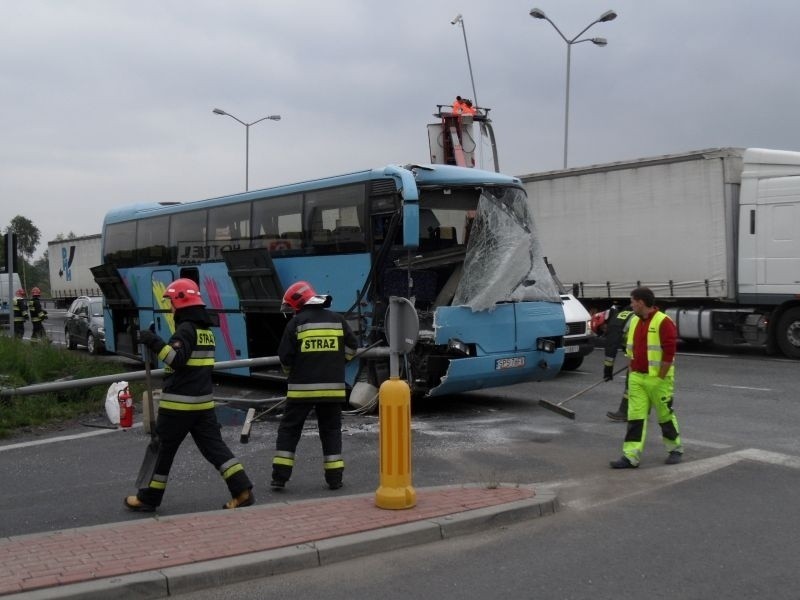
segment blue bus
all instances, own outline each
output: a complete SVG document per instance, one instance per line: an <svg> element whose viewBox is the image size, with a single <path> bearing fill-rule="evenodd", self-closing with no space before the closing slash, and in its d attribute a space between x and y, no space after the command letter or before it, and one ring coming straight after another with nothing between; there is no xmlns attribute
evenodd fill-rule
<svg viewBox="0 0 800 600"><path fill-rule="evenodd" d="M163 290L174 278L190 278L198 283L210 313L216 318L217 361L274 356L288 317L279 310L284 289L297 280L308 280L318 292L333 296L332 310L345 314L363 346L386 345L385 320L390 296L409 298L419 315L420 333L414 348L402 361L402 373L415 395L436 396L555 377L563 363L565 322L558 289L540 249L521 180L493 172L446 165L393 166L187 203L145 203L112 210L105 216L102 234L102 264L92 271L105 296L106 346L110 352L141 358L135 332L151 323L165 340L175 328ZM347 369L348 385L362 380L376 386L389 377L389 357L355 359ZM237 368L232 374L276 380L283 376L273 368Z"/></svg>

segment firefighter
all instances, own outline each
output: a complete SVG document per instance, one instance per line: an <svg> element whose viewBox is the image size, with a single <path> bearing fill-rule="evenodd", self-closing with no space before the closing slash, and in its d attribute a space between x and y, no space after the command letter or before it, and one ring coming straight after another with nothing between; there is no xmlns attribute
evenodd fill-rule
<svg viewBox="0 0 800 600"><path fill-rule="evenodd" d="M48 317L47 311L43 309L40 299L41 293L40 289L37 287L33 287L31 291L32 296L32 300L30 308L30 317L33 327L31 338L34 339L46 339L46 334L43 323Z"/></svg>
<svg viewBox="0 0 800 600"><path fill-rule="evenodd" d="M24 336L25 322L29 319L28 305L24 288L20 288L16 290L13 305L14 331L14 336L21 340Z"/></svg>
<svg viewBox="0 0 800 600"><path fill-rule="evenodd" d="M288 377L286 406L279 425L272 471L271 488L278 490L284 488L292 473L295 462L295 452L306 419L311 410L315 411L323 454L324 477L329 488L333 490L341 488L344 466L342 455L341 415L342 405L346 401L345 364L355 353L357 341L345 319L340 315L327 309L332 301L331 295L317 295L310 283L299 281L289 286L284 295L282 311L295 313L285 328L278 351L281 364Z"/></svg>
<svg viewBox="0 0 800 600"><path fill-rule="evenodd" d="M613 377L615 359L619 350L625 350L627 332L631 317L635 316L630 305L622 309L615 305L609 310L607 322L604 365L604 381L611 381ZM610 411L606 413L608 418L617 421L626 421L628 408L628 375L626 372L625 386L619 408L614 412Z"/></svg>
<svg viewBox="0 0 800 600"><path fill-rule="evenodd" d="M167 343L150 330L139 331L139 340L164 362L166 374L160 399L156 428L159 444L154 474L147 488L139 489L136 495L126 497L124 503L132 511L153 512L161 503L174 457L187 434L191 435L203 456L219 471L231 494L231 499L222 507L226 509L249 506L254 503L253 486L242 465L223 441L214 407L212 374L214 364L215 344L210 318L196 283L190 279L180 278L169 284L162 297L170 300L175 322L175 331Z"/></svg>

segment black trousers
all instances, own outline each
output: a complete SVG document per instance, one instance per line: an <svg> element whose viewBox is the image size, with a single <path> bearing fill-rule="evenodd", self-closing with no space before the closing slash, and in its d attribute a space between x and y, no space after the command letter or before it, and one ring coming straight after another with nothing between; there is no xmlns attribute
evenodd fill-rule
<svg viewBox="0 0 800 600"><path fill-rule="evenodd" d="M273 479L286 481L290 478L294 462L294 454L300 439L305 422L312 409L315 411L324 458L326 480L333 481L337 478L340 482L344 464L341 459L342 443L341 427L342 423L342 403L314 403L288 402L279 425L276 443L277 454L283 457L283 461L277 458L273 463Z"/></svg>
<svg viewBox="0 0 800 600"><path fill-rule="evenodd" d="M295 452L306 420L312 409L315 411L322 448L324 455L340 455L342 448L341 423L341 403L301 403L287 402L278 430L276 449L282 451Z"/></svg>
<svg viewBox="0 0 800 600"><path fill-rule="evenodd" d="M174 411L161 409L158 415L156 429L159 440L159 447L154 474L149 486L138 491L139 500L153 506L159 506L162 500L173 461L183 440L190 434L204 458L218 470L226 483L232 497L236 497L242 492L253 487L241 464L235 457L222 438L219 425L214 409L191 411Z"/></svg>

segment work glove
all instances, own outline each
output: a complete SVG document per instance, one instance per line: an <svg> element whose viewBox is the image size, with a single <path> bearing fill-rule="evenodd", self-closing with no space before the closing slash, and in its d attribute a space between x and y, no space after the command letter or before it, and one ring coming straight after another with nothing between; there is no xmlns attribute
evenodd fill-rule
<svg viewBox="0 0 800 600"><path fill-rule="evenodd" d="M164 345L163 340L157 335L151 331L147 330L140 330L138 333L138 341L155 353L158 353Z"/></svg>
<svg viewBox="0 0 800 600"><path fill-rule="evenodd" d="M613 380L613 366L614 364L612 360L606 359L604 360L604 364L603 377L605 382Z"/></svg>

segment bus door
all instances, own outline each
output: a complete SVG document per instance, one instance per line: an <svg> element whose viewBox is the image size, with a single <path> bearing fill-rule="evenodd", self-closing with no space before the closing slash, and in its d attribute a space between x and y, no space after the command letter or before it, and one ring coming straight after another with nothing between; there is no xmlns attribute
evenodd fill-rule
<svg viewBox="0 0 800 600"><path fill-rule="evenodd" d="M288 319L280 311L284 289L268 250L263 248L224 251L222 255L227 267L229 276L239 296L240 306L245 318L247 341L248 357L276 356L279 343ZM250 374L269 379L285 380L285 376L273 367L267 367Z"/></svg>
<svg viewBox="0 0 800 600"><path fill-rule="evenodd" d="M174 317L172 313L170 300L163 297L165 291L175 278L172 270L154 270L151 274L151 296L147 306L140 307L142 314L142 328L148 328L152 323L155 331L163 340L168 340L175 331Z"/></svg>
<svg viewBox="0 0 800 600"><path fill-rule="evenodd" d="M106 336L106 347L108 351L137 358L139 357L136 341L136 335L139 329L139 317L138 308L116 267L111 264L103 264L90 269L97 284L104 296L104 316Z"/></svg>

